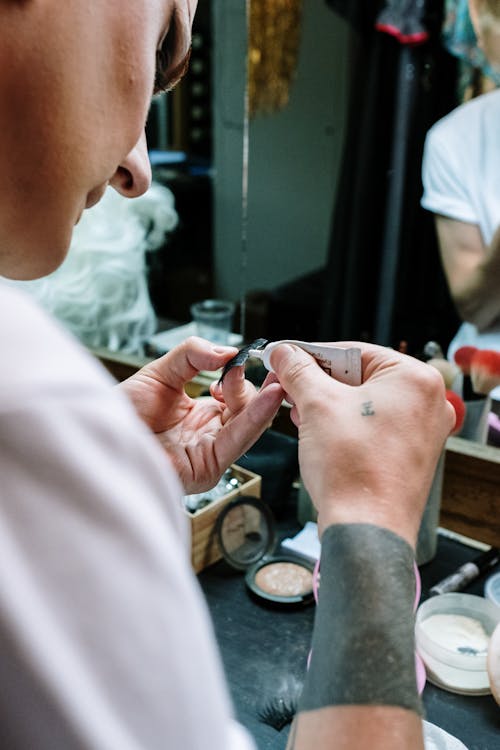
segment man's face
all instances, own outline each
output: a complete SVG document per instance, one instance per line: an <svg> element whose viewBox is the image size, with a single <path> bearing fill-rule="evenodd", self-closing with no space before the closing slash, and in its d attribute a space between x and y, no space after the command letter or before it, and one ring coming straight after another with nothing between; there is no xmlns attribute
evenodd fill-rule
<svg viewBox="0 0 500 750"><path fill-rule="evenodd" d="M0 6L0 274L17 278L34 278L52 272L65 257L73 229L83 210L96 202L109 183L130 197L141 194L149 187L150 171L144 138L144 127L155 82L166 85L182 73L190 45L191 26L197 0L33 0L28 3L15 1Z"/></svg>

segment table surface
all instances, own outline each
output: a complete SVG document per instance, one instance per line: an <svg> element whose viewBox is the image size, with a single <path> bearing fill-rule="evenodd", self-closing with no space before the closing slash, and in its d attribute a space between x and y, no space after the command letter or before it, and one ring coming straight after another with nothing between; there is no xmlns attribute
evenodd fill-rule
<svg viewBox="0 0 500 750"><path fill-rule="evenodd" d="M285 750L289 726L279 731L261 720L258 715L270 705L281 698L293 702L303 682L313 625L314 605L300 609L286 610L268 607L253 599L246 588L243 575L230 569L225 562L220 562L201 572L199 579L210 609L237 717L253 736L259 750ZM500 709L491 696L463 696L450 693L427 683L423 697L426 719L444 729L461 740L469 750L498 750L500 746ZM460 565L478 555L479 550L440 536L436 558L421 568L423 599L429 587L453 571ZM278 523L279 538L295 534L301 528L294 522L287 521ZM469 585L465 592L482 595L485 580L480 579Z"/></svg>

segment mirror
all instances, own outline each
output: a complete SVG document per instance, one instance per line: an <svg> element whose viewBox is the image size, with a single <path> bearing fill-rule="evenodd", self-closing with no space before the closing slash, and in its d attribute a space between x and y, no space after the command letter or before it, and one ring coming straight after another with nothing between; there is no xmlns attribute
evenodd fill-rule
<svg viewBox="0 0 500 750"><path fill-rule="evenodd" d="M246 302L245 339L291 337L308 339L366 339L394 345L405 339L410 353L418 353L427 340L450 338L457 322L442 275L431 224L420 209L420 154L411 137L410 194L393 180L392 206L387 205L390 177L394 173L394 133L400 119L397 113L400 71L410 71L421 87L444 102L441 88L431 80L434 62L422 47L410 52L386 35L373 33L373 9L361 29L348 23L337 7L350 4L320 0L290 4L301 11L300 43L287 106L271 113L258 113L248 124L248 144L245 140L244 106L247 40L246 4L232 0L200 0L195 26L192 67L187 79L168 99L173 133L200 133L189 118L202 116L200 107L192 100L202 72L210 69L211 142L209 155L197 153L179 139L173 141L173 148L190 148L196 162L183 172L163 167L160 176L172 187L181 216L180 228L165 254L152 257L151 289L160 316L182 322L188 321L191 302L212 296ZM427 118L432 101L406 117L411 127ZM176 111L184 112L185 126L175 130ZM387 258L381 257L383 240L392 244ZM248 185L246 209L242 205L244 176ZM242 171L246 144L248 148L248 174ZM378 321L383 303L388 321ZM397 231L393 231L395 214L401 214ZM203 59L204 39L212 40ZM411 205L411 221L403 212Z"/></svg>
<svg viewBox="0 0 500 750"><path fill-rule="evenodd" d="M445 18L444 37L446 46L461 62L462 74L458 82L456 106L444 117L435 122L427 133L422 170L424 189L422 204L432 214L437 233L440 254L448 285L460 319L447 351L448 358L457 362L463 374L461 392L467 407L462 437L484 444L500 445L500 423L496 414L500 408L500 275L497 270L500 244L497 232L500 222L500 184L497 178L498 173L500 114L500 76L499 72L500 8L489 0L470 0L469 6L474 28L469 17L468 2L457 3L455 18L451 13ZM460 25L456 17L460 12L462 16Z"/></svg>
<svg viewBox="0 0 500 750"><path fill-rule="evenodd" d="M346 111L349 57L348 50L349 29L345 23L320 0L298 4L301 8L300 42L287 106L269 113L257 112L249 124L248 200L248 230L246 258L242 259L241 218L241 176L243 118L242 95L244 88L245 19L243 3L218 2L214 15L217 49L214 71L218 86L215 91L214 134L216 181L215 200L215 265L217 289L222 296L240 296L242 281L246 291L274 289L325 265L331 216L340 161ZM282 44L277 30L267 44L272 48ZM237 23L242 37L233 33Z"/></svg>
<svg viewBox="0 0 500 750"><path fill-rule="evenodd" d="M216 296L237 303L245 300L244 338L365 339L403 348L418 357L425 342L433 338L446 347L458 325L439 262L432 217L421 209L421 155L426 127L452 108L457 71L439 38L444 2L431 4L429 43L413 46L373 29L377 12L339 11L359 6L342 0L292 0L284 6L264 0L200 0L194 26L191 70L182 84L166 97L153 101L148 129L155 178L173 193L179 220L164 246L148 253L150 293L162 326L175 326L189 321L192 302ZM286 107L260 108L248 122L245 118L245 90L253 114L255 97L262 94L256 75L247 90L247 7L252 11L258 32L252 40L251 64L268 58L266 73L285 71L275 84L285 96Z"/></svg>
<svg viewBox="0 0 500 750"><path fill-rule="evenodd" d="M330 224L343 143L349 72L349 26L321 0L290 2L292 21L301 18L296 34L299 44L297 58L287 65L293 69L287 106L267 113L258 112L248 124L248 197L246 245L242 233L242 196L245 119L244 115L247 32L246 6L241 2L200 0L195 22L192 69L179 89L167 97L169 107L200 116L193 94L200 86L201 66L197 58L206 38L212 42L204 60L211 73L212 132L210 149L192 151L197 174L168 175L168 169L157 170L157 175L173 188L180 213L185 212L182 243L188 250L179 258L175 244L166 250L162 273L153 271L153 295L162 315L182 321L189 320L189 303L212 295L237 302L250 292L248 324L255 329L261 324L268 294L326 265ZM275 54L277 65L291 26L274 18L268 24L277 36L261 54ZM173 145L180 150L191 147L172 133ZM208 162L206 174L202 174L203 158ZM188 113L186 131L192 130ZM320 294L313 294L316 308Z"/></svg>

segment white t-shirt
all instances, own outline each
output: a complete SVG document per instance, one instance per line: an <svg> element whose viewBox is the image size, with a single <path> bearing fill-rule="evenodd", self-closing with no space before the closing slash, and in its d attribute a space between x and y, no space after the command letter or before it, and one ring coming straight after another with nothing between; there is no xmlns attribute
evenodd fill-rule
<svg viewBox="0 0 500 750"><path fill-rule="evenodd" d="M105 370L24 294L0 283L0 746L14 750L256 750L247 732L234 721L208 612L190 566L188 525L181 509L181 487L164 454ZM452 748L447 742L436 744L439 731L424 722L426 748Z"/></svg>
<svg viewBox="0 0 500 750"><path fill-rule="evenodd" d="M458 107L435 124L429 131L426 138L422 170L424 192L421 203L424 208L453 219L478 225L485 245L489 245L500 222L500 88L492 92L482 95ZM473 324L464 322L449 347L448 357L452 358L454 353L460 346L471 345L487 349L500 350L500 322L480 334ZM496 388L494 397L499 398Z"/></svg>
<svg viewBox="0 0 500 750"><path fill-rule="evenodd" d="M231 750L254 747L247 734L234 722L207 609L190 566L188 525L181 509L182 489L163 452L104 369L21 292L0 283L0 664L0 732L2 748L121 750Z"/></svg>

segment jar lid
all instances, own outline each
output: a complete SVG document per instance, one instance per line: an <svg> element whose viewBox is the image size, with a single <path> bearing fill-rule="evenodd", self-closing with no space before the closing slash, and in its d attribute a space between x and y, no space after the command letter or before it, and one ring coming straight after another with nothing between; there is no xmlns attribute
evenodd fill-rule
<svg viewBox="0 0 500 750"><path fill-rule="evenodd" d="M218 516L216 527L216 536L224 557L232 567L245 572L245 582L250 592L261 600L274 605L287 606L302 606L313 602L313 562L296 554L288 553L274 555L275 539L273 518L269 507L255 497L242 496L228 504Z"/></svg>
<svg viewBox="0 0 500 750"><path fill-rule="evenodd" d="M256 498L248 496L241 496L224 507L218 517L216 527L217 539L224 557L231 566L239 570L246 570L267 555L271 554L275 546L274 523L270 510L265 504Z"/></svg>

